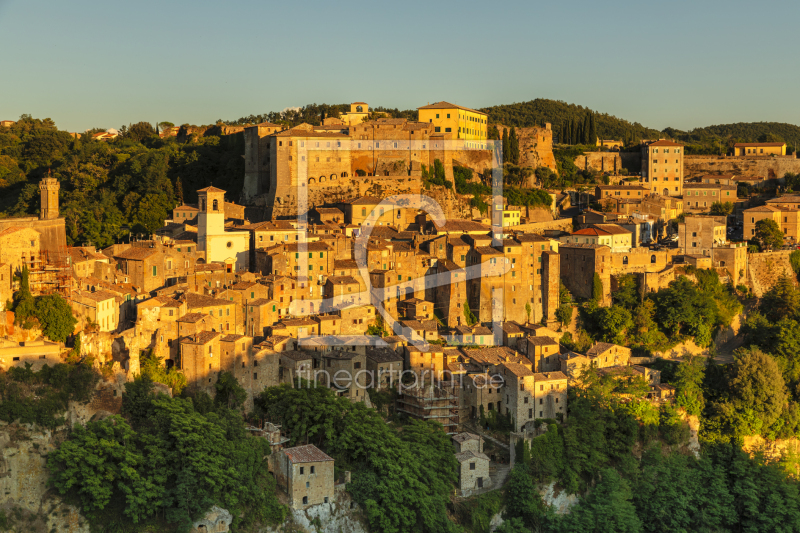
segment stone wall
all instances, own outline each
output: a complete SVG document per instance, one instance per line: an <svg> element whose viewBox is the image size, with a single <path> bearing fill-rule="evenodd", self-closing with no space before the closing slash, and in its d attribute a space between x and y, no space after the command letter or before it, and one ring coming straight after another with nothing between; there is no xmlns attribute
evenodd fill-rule
<svg viewBox="0 0 800 533"><path fill-rule="evenodd" d="M684 175L686 179L711 173L718 174L729 174L753 176L761 176L768 179L782 178L788 172L796 173L800 171L800 159L796 159L794 155L788 156L765 156L759 157L731 156L686 155L684 159Z"/></svg>
<svg viewBox="0 0 800 533"><path fill-rule="evenodd" d="M579 169L586 170L592 169L604 173L608 172L616 174L622 167L622 161L619 152L584 152L583 154L575 158L574 163Z"/></svg>
<svg viewBox="0 0 800 533"><path fill-rule="evenodd" d="M508 228L511 230L525 233L541 235L550 230L558 230L568 232L572 232L572 219L568 218L552 220L544 222L538 222L518 225Z"/></svg>
<svg viewBox="0 0 800 533"><path fill-rule="evenodd" d="M796 276L791 266L789 258L791 250L782 251L748 254L748 278L750 286L756 296L760 298L765 293L783 276L789 277L796 284Z"/></svg>

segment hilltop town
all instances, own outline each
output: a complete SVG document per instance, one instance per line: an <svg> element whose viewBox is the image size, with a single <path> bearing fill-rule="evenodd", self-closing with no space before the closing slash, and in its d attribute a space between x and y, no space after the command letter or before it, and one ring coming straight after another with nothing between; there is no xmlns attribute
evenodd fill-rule
<svg viewBox="0 0 800 533"><path fill-rule="evenodd" d="M727 156L689 155L681 142L661 137L630 142L597 138L570 162L593 180L559 187L542 179L559 173L554 152L564 139L548 123L524 129L490 123L487 113L444 101L418 107L416 120L371 111L367 102L354 102L349 111L311 124L264 123L204 128L170 127L159 132L161 141L191 144L208 135L243 145L244 172L180 194L197 202L175 202L153 231L131 232L107 247L73 241L74 214L60 211L66 182L47 172L39 181L40 214L0 218L0 371L33 370L81 360L101 373L85 423L96 413L123 413L123 397L143 374L166 396L218 397L232 378L242 392L236 408L248 414L248 430L269 444L269 466L287 507L308 516L339 499L350 484L353 463L340 468L322 439L297 439L282 416L264 406L264 391L317 388L394 420L434 422L450 444L457 467L454 499L476 497L503 488L515 463L530 461L530 447L569 425L571 406L597 378L610 386L617 401L646 403L654 412L680 408L693 433L683 444L697 446L697 417L676 397L682 392L666 362L689 362L699 355L726 364L736 349L746 344L743 308L796 289L800 232L800 196L791 191L800 163L784 142L738 142ZM49 336L51 316L26 308L24 301L49 297L65 301L74 320ZM689 301L687 294L712 302L715 312L676 318L665 312ZM117 130L73 137L86 145L122 142ZM194 528L227 527L234 518L218 508ZM0 121L1 132L15 124Z"/></svg>

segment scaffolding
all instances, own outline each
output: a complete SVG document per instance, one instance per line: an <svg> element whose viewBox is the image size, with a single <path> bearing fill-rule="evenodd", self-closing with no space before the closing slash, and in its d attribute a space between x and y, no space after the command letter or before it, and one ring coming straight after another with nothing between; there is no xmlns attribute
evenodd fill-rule
<svg viewBox="0 0 800 533"><path fill-rule="evenodd" d="M67 299L71 298L72 284L72 270L66 248L62 246L56 252L43 250L37 255L32 257L26 264L28 268L28 276L31 293L35 295L44 295L56 293Z"/></svg>
<svg viewBox="0 0 800 533"><path fill-rule="evenodd" d="M397 400L397 411L404 413L411 417L422 420L433 420L441 423L446 433L453 434L459 432L459 400L458 389L453 382L441 382L438 384L434 384L401 389L401 394Z"/></svg>

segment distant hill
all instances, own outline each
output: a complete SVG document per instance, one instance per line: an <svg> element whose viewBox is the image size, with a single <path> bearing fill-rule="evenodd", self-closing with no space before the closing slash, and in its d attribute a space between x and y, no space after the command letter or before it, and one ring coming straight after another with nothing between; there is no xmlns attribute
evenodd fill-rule
<svg viewBox="0 0 800 533"><path fill-rule="evenodd" d="M518 127L543 126L547 122L551 123L553 130L557 132L561 130L562 126L570 120L583 120L587 113L595 113L595 117L598 136L604 139L622 139L627 136L637 139L658 137L662 133L657 130L645 127L638 123L618 118L612 115L597 112L585 107L560 101L545 99L537 99L525 102L501 105L480 109L489 115L489 122Z"/></svg>

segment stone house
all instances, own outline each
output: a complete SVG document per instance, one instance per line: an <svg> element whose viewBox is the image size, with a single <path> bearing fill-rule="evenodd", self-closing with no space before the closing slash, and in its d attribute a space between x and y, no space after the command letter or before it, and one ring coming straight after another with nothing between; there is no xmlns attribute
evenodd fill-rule
<svg viewBox="0 0 800 533"><path fill-rule="evenodd" d="M632 353L630 348L625 347L610 343L601 342L597 342L587 351L586 355L594 360L599 369L611 366L628 365Z"/></svg>
<svg viewBox="0 0 800 533"><path fill-rule="evenodd" d="M190 292L184 294L182 300L186 302L186 310L190 313L199 313L210 316L213 323L212 329L224 333L233 333L244 334L244 324L240 306L231 301Z"/></svg>
<svg viewBox="0 0 800 533"><path fill-rule="evenodd" d="M74 277L80 279L94 276L95 268L95 263L99 262L105 264L109 264L109 258L101 253L97 252L94 248L84 247L71 247L67 250Z"/></svg>
<svg viewBox="0 0 800 533"><path fill-rule="evenodd" d="M479 453L483 453L483 439L481 436L467 432L462 432L452 437L456 453L459 453L467 451L471 451Z"/></svg>
<svg viewBox="0 0 800 533"><path fill-rule="evenodd" d="M391 388L399 381L403 368L403 356L398 354L395 350L388 348L371 346L366 348L366 364L372 378L373 385L375 389Z"/></svg>
<svg viewBox="0 0 800 533"><path fill-rule="evenodd" d="M179 369L186 375L188 383L200 390L204 391L213 396L215 383L222 369L220 341L223 335L218 332L210 331L204 331L182 338L180 342L180 352Z"/></svg>
<svg viewBox="0 0 800 533"><path fill-rule="evenodd" d="M11 266L10 264L0 262L0 311L4 311L6 303L7 302L12 299L13 294L12 285L13 276Z"/></svg>
<svg viewBox="0 0 800 533"><path fill-rule="evenodd" d="M107 291L102 290L94 292L90 292L79 290L74 290L71 295L70 304L74 314L78 319L80 324L87 321L97 326L99 332L113 332L118 329L119 321L119 307L117 303L115 295Z"/></svg>
<svg viewBox="0 0 800 533"><path fill-rule="evenodd" d="M554 372L536 373L534 377L534 404L531 408L533 411L534 419L541 418L556 419L560 414L564 419L567 414L567 377L563 372Z"/></svg>
<svg viewBox="0 0 800 533"><path fill-rule="evenodd" d="M278 319L278 314L277 303L271 299L260 298L255 300L250 300L244 307L245 334L255 338L262 338L266 336L268 329L277 323Z"/></svg>
<svg viewBox="0 0 800 533"><path fill-rule="evenodd" d="M339 395L346 397L353 401L367 401L367 389L371 384L367 367L365 355L353 351L336 349L313 353L314 379L324 385L329 387Z"/></svg>
<svg viewBox="0 0 800 533"><path fill-rule="evenodd" d="M489 474L490 458L481 452L476 452L471 450L461 452L454 454L459 464L459 489L462 497L468 497L480 491L491 487L491 479Z"/></svg>
<svg viewBox="0 0 800 533"><path fill-rule="evenodd" d="M527 351L523 352L532 363L534 371L541 372L560 371L559 350L560 345L553 338L546 336L533 336L526 339Z"/></svg>
<svg viewBox="0 0 800 533"><path fill-rule="evenodd" d="M27 364L31 365L33 371L39 371L45 364L52 366L62 362L60 354L62 349L60 344L41 339L18 342L0 338L0 370L5 371L13 367L24 368Z"/></svg>
<svg viewBox="0 0 800 533"><path fill-rule="evenodd" d="M309 352L294 350L287 350L279 353L279 382L292 384L297 377L308 380L313 380L313 363L314 359L313 355Z"/></svg>
<svg viewBox="0 0 800 533"><path fill-rule="evenodd" d="M118 277L123 277L124 283L130 283L142 292L150 292L164 285L164 255L154 247L132 246L122 251L113 254L113 258L116 263L118 273Z"/></svg>
<svg viewBox="0 0 800 533"><path fill-rule="evenodd" d="M313 445L306 445L283 449L279 453L275 477L278 485L287 492L290 506L295 509L304 509L313 505L326 504L332 502L334 497L334 460L326 454Z"/></svg>

